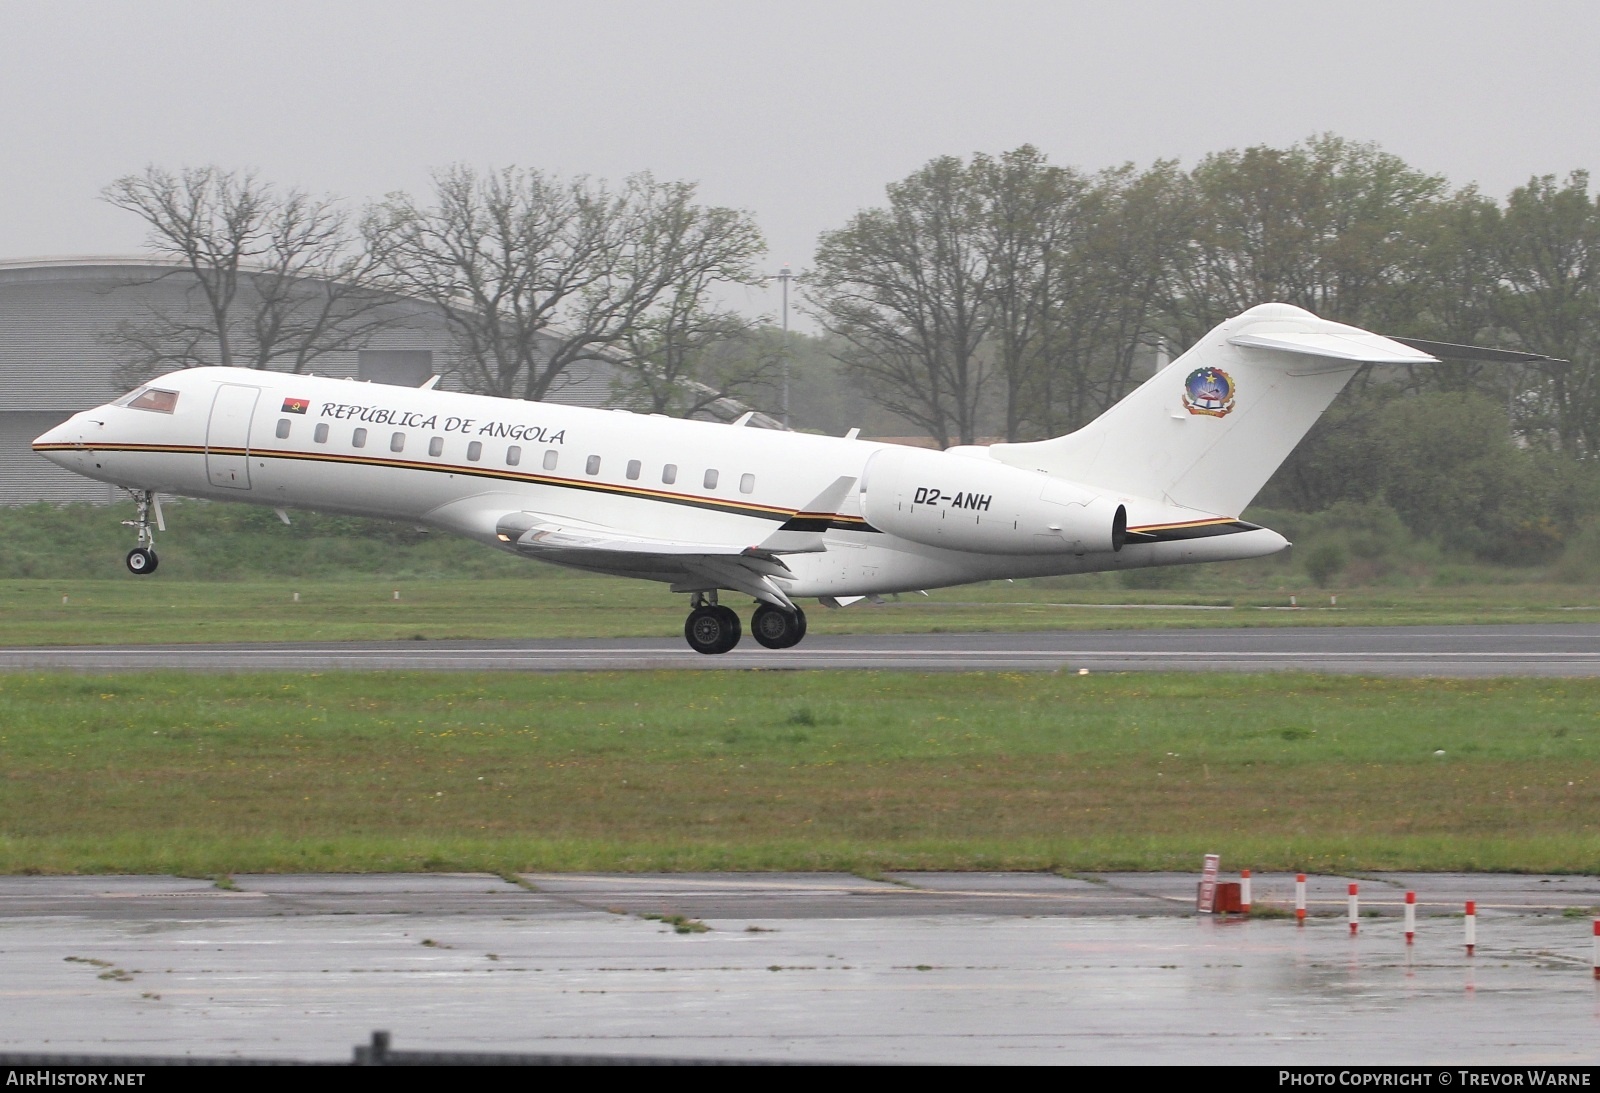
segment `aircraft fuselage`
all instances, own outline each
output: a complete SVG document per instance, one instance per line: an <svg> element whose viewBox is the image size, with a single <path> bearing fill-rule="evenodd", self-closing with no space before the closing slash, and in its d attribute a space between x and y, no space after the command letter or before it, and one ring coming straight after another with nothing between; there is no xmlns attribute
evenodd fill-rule
<svg viewBox="0 0 1600 1093"><path fill-rule="evenodd" d="M874 454L896 446L859 440L246 369L200 368L168 374L120 401L78 414L35 441L35 450L70 470L132 490L410 521L516 551L501 528L508 514L529 514L574 529L629 529L657 540L759 546L843 477L857 481L831 513L807 515L822 538L818 548L783 555L778 584L788 596L845 597L940 587L982 580L1244 558L1273 553L1287 544L1279 534L1237 521L1235 513L1207 513L1139 497L1108 495L1089 504L1125 508L1127 539L1116 544L1062 530L1030 491L1056 480L995 464L982 454L936 453L902 473L921 476L904 483L905 508L953 533L914 541L874 527L863 514L860 483ZM552 552L535 556L577 568L689 585L673 560L638 552ZM994 550L946 548L944 541L981 546L1005 529ZM993 466L1001 486L984 485Z"/></svg>

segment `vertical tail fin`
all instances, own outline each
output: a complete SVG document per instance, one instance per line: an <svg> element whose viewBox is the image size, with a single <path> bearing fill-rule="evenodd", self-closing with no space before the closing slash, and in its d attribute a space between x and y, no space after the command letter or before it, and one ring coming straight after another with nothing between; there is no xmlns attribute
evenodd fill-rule
<svg viewBox="0 0 1600 1093"><path fill-rule="evenodd" d="M1365 363L1409 364L1436 360L1428 354L1358 328L1324 320L1303 309L1287 304L1262 304L1218 326L1185 353L1090 424L1069 435L1043 441L992 445L990 455L1001 462L1066 478L1122 495L1160 501L1214 515L1237 516L1268 480L1357 370Z"/></svg>

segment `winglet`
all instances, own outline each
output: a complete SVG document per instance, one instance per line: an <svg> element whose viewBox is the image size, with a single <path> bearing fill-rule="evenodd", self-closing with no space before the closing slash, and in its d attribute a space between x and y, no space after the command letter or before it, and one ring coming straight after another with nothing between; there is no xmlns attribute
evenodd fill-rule
<svg viewBox="0 0 1600 1093"><path fill-rule="evenodd" d="M1388 335L1388 339L1438 358L1453 360L1479 360L1503 363L1543 363L1565 364L1571 362L1537 353L1507 350Z"/></svg>
<svg viewBox="0 0 1600 1093"><path fill-rule="evenodd" d="M822 551L826 549L823 537L857 480L855 476L841 476L812 500L795 513L754 550L765 553L798 553Z"/></svg>

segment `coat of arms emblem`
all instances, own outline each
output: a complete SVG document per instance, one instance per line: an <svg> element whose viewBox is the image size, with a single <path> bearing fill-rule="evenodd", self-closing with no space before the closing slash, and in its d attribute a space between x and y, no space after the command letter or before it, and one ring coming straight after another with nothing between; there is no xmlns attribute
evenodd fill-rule
<svg viewBox="0 0 1600 1093"><path fill-rule="evenodd" d="M1228 373L1213 367L1203 367L1193 372L1186 378L1183 399L1184 405L1190 414L1220 417L1226 416L1235 406L1235 385Z"/></svg>

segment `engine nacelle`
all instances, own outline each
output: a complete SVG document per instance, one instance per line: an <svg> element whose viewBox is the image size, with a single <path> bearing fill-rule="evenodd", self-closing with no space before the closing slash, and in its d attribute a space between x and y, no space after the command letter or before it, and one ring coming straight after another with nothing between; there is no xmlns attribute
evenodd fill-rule
<svg viewBox="0 0 1600 1093"><path fill-rule="evenodd" d="M1088 488L986 459L906 447L880 449L869 458L861 480L861 508L866 519L879 530L917 543L979 553L1028 554L1119 552L1126 538L1126 507Z"/></svg>

